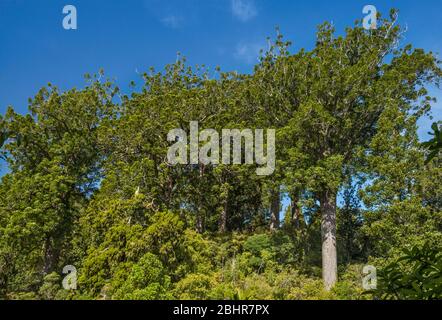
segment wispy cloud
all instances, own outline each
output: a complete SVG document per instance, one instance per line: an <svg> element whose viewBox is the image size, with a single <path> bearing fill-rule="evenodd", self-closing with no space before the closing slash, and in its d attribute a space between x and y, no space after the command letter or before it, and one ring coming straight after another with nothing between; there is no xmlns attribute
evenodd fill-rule
<svg viewBox="0 0 442 320"><path fill-rule="evenodd" d="M256 8L256 6L253 0L231 0L231 8L233 15L241 21L246 22L257 16L258 12Z"/></svg>
<svg viewBox="0 0 442 320"><path fill-rule="evenodd" d="M174 0L165 1L159 0L144 0L143 4L144 8L152 14L157 21L167 28L176 29L184 27L188 22L189 15L185 13L192 11L186 6L190 6L194 4L194 2L190 0L186 1Z"/></svg>
<svg viewBox="0 0 442 320"><path fill-rule="evenodd" d="M236 47L235 51L234 56L236 59L248 64L252 64L257 63L259 59L260 51L263 47L261 43L239 43Z"/></svg>
<svg viewBox="0 0 442 320"><path fill-rule="evenodd" d="M166 16L161 19L161 22L167 27L175 29L180 27L182 25L183 19L182 17L175 15L171 14Z"/></svg>

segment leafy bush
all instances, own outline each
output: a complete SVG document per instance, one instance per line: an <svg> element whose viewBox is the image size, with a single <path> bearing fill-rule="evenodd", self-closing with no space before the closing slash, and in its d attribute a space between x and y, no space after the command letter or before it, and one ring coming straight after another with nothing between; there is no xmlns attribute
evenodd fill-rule
<svg viewBox="0 0 442 320"><path fill-rule="evenodd" d="M410 249L403 250L403 255L393 261L378 272L378 289L376 293L381 299L421 299L425 300L436 299L442 299L442 251L438 248L431 245L428 241L426 244L420 247L416 246Z"/></svg>
<svg viewBox="0 0 442 320"><path fill-rule="evenodd" d="M146 253L137 264L133 266L126 280L121 288L117 289L113 297L117 299L140 300L147 300L170 299L172 295L169 293L170 285L170 279L160 260L154 255L150 253Z"/></svg>

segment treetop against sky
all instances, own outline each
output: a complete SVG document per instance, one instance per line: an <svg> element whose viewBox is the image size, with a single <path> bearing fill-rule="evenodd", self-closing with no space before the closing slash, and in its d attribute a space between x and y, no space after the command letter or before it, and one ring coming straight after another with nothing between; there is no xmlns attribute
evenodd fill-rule
<svg viewBox="0 0 442 320"><path fill-rule="evenodd" d="M439 3L395 3L401 11L356 1L333 4L318 1L304 4L258 0L168 1L139 1L129 3L76 1L68 5L57 0L43 6L23 1L0 2L1 43L0 62L0 105L10 106L0 114L0 155L8 164L8 172L0 179L0 299L372 299L439 299L442 294L441 127L428 116L432 107L437 121L441 113L433 98L442 80L442 62L438 57ZM419 140L431 126L433 139L423 144ZM420 138L417 121L422 118Z"/></svg>
<svg viewBox="0 0 442 320"><path fill-rule="evenodd" d="M122 90L128 90L130 81L139 79L139 75L153 65L158 71L176 59L176 53L180 52L187 57L190 64L204 64L213 68L219 65L224 70L236 70L249 73L256 64L260 49L267 49L266 37L275 35L277 25L288 40L294 41L291 50L295 52L302 48L311 49L314 45L317 25L325 21L331 21L339 33L356 20L364 18L363 9L368 1L339 1L332 3L324 0L302 1L231 0L187 1L134 0L129 3L122 1L93 1L79 0L68 3L76 6L78 17L78 30L65 30L62 24L65 1L48 1L0 0L0 6L0 71L0 113L4 114L8 105L13 105L17 111L25 113L27 109L27 100L36 94L38 89L50 82L64 89L84 86L83 75L103 68L108 76L115 77ZM407 27L404 42L429 51L440 52L442 45L442 32L438 32L442 15L442 4L439 0L417 1L380 1L373 3L379 12L386 14L392 6L400 10L398 23ZM426 118L421 120L419 133L422 139L428 137L427 132L432 120ZM440 118L442 113L439 103L433 110L434 117ZM439 91L434 88L433 95L441 96Z"/></svg>

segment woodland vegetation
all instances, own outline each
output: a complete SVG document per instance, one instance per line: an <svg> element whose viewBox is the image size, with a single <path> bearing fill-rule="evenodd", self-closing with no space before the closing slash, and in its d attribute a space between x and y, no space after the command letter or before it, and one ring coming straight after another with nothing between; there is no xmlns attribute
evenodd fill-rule
<svg viewBox="0 0 442 320"><path fill-rule="evenodd" d="M376 30L365 30L357 23L339 36L329 22L319 25L315 48L292 53L288 43L279 33L250 75L188 66L182 57L159 73L152 69L144 74L142 84L132 82L130 93L122 93L115 82L106 80L103 73L87 77L85 88L61 91L50 83L29 100L29 113L22 115L10 108L0 119L0 151L9 168L0 183L0 299L418 299L442 299L442 160L438 151L441 138L436 124L434 141L421 145L417 133L417 121L430 112L434 99L428 95L428 87L439 84L442 74L440 63L434 54L402 43L403 30L397 24L393 10ZM256 176L256 165L172 165L167 164L168 131L179 127L188 132L190 121L197 121L202 128L272 128L276 130L276 170L271 176ZM367 291L362 288L362 267L370 264L377 268L377 290ZM74 265L78 272L77 290L62 289L63 269L65 265ZM289 199L290 204L280 220L283 199Z"/></svg>

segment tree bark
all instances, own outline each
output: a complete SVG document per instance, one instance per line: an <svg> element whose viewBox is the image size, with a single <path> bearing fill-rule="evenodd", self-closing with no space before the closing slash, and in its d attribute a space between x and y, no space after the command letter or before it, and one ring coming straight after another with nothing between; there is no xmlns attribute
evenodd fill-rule
<svg viewBox="0 0 442 320"><path fill-rule="evenodd" d="M198 211L196 217L196 229L198 233L202 234L204 231L204 224L205 224L204 220L204 216L205 212L203 212L203 207L202 203L204 202L204 198L203 191L199 189L199 193L198 200L199 202L198 207ZM204 166L201 162L199 165L199 178L201 182L202 182L204 174L204 171L205 167Z"/></svg>
<svg viewBox="0 0 442 320"><path fill-rule="evenodd" d="M320 200L322 219L321 223L322 245L322 271L323 279L326 290L330 290L335 284L337 280L337 261L336 238L336 192L328 190L322 194Z"/></svg>
<svg viewBox="0 0 442 320"><path fill-rule="evenodd" d="M50 273L53 269L55 257L55 253L54 252L52 243L51 238L50 236L47 236L44 245L44 257L43 274L45 275Z"/></svg>
<svg viewBox="0 0 442 320"><path fill-rule="evenodd" d="M228 195L224 201L223 207L221 213L219 224L219 231L220 233L224 233L227 231L227 227L228 203Z"/></svg>
<svg viewBox="0 0 442 320"><path fill-rule="evenodd" d="M297 193L293 193L290 195L291 203L291 222L295 229L299 229L301 225L302 221L303 218L301 209L298 205L299 197Z"/></svg>
<svg viewBox="0 0 442 320"><path fill-rule="evenodd" d="M271 215L270 220L270 230L273 231L278 229L280 225L280 196L279 189L275 189L277 190L272 191L271 200L270 213Z"/></svg>
<svg viewBox="0 0 442 320"><path fill-rule="evenodd" d="M219 182L221 187L220 194L221 209L221 213L219 219L218 231L222 234L226 232L227 230L227 218L229 214L228 212L229 204L229 198L230 194L229 189L229 184L227 184L227 180L226 173L224 170L219 177Z"/></svg>
<svg viewBox="0 0 442 320"><path fill-rule="evenodd" d="M200 211L197 213L196 222L196 229L198 233L202 234L204 231L204 224L202 214Z"/></svg>

